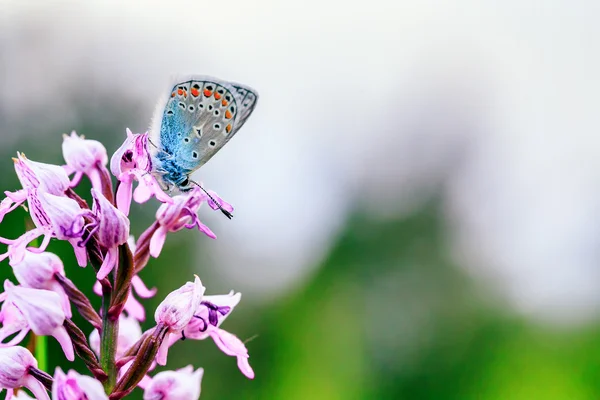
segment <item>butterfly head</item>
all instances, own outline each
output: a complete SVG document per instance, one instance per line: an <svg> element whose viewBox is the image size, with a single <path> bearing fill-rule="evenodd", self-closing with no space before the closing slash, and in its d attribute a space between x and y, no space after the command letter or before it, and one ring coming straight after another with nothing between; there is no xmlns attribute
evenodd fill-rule
<svg viewBox="0 0 600 400"><path fill-rule="evenodd" d="M195 186L189 178L188 176L185 176L183 180L178 183L176 183L177 188L182 192L188 192L194 188Z"/></svg>

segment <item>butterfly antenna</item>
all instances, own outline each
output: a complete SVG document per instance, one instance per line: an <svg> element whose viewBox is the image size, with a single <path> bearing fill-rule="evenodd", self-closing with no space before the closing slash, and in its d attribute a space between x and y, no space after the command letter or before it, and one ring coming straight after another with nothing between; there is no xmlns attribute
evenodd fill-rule
<svg viewBox="0 0 600 400"><path fill-rule="evenodd" d="M222 207L219 202L216 201L201 185L194 181L190 180L190 182L196 185L216 204L219 209L227 218L232 219L233 215L228 211L222 208Z"/></svg>
<svg viewBox="0 0 600 400"><path fill-rule="evenodd" d="M155 145L150 138L148 138L148 142L153 146L158 149L158 146Z"/></svg>

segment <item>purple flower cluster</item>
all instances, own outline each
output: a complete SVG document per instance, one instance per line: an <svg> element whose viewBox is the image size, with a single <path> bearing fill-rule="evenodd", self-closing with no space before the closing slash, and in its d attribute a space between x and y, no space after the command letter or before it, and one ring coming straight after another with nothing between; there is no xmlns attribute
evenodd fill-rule
<svg viewBox="0 0 600 400"><path fill-rule="evenodd" d="M6 198L0 202L0 220L21 205L28 211L34 227L15 239L0 237L7 250L0 255L0 260L8 260L18 284L6 280L0 298L0 388L8 391L7 399L29 397L22 392L14 394L15 389L26 386L37 399L71 400L80 399L121 399L138 386L144 390L144 400L171 399L194 400L199 398L203 370L190 366L174 371L163 371L151 377L148 373L158 365L166 365L169 348L182 339L201 340L211 337L221 351L236 358L240 371L250 379L254 378L247 349L240 339L219 327L241 299L241 294L232 292L222 295L205 295L205 288L198 277L167 295L154 312L155 326L144 333L139 325L147 316L138 298L152 298L158 290L148 288L137 274L148 265L151 257L158 258L169 232L196 228L210 238L216 238L215 234L198 219L198 209L205 202L211 209L234 210L215 193L197 187L186 193L172 197L165 193L152 173L147 134L134 134L128 130L126 140L111 158L109 173L107 151L101 143L76 134L64 135L62 149L66 165L60 166L31 161L19 152L14 160L16 173L23 188L12 192L5 192ZM30 331L39 336L54 336L69 362L78 357L86 364L92 376L81 375L72 370L65 374L59 367L52 376L40 370L33 355L24 347L19 346ZM102 310L95 310L87 296L68 279L61 258L47 250L52 239L65 240L71 244L79 267L93 266L97 281L93 291L103 298ZM153 197L162 203L156 213L156 219L135 241L130 234L129 210L132 201L143 203ZM90 205L74 191L85 176L91 183ZM72 307L91 324L81 328L72 322ZM111 173L118 179L114 192ZM86 329L91 332L88 340L84 333Z"/></svg>

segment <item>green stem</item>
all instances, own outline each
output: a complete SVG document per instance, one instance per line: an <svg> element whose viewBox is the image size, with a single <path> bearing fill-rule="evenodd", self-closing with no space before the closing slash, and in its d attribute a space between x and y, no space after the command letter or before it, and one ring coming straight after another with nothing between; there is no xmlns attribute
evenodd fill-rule
<svg viewBox="0 0 600 400"><path fill-rule="evenodd" d="M101 358L100 360L102 368L107 374L108 378L104 383L104 387L107 394L111 393L116 383L117 375L117 370L115 362L115 358L118 332L118 319L112 322L108 317L108 312L111 301L111 295L109 290L108 293L103 293L102 308L102 318L103 322L101 340Z"/></svg>
<svg viewBox="0 0 600 400"><path fill-rule="evenodd" d="M39 336L35 335L35 357L38 363L38 367L37 368L43 371L47 371L48 364L47 351L47 336Z"/></svg>

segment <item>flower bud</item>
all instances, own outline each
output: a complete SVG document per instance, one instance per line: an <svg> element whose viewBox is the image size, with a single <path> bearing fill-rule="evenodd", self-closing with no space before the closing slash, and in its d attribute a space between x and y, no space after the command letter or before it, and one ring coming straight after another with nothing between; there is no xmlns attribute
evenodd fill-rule
<svg viewBox="0 0 600 400"><path fill-rule="evenodd" d="M37 400L49 400L48 394L41 383L31 376L30 371L31 368L37 368L37 362L29 350L23 347L16 346L7 348L0 348L0 389L5 389L9 390L9 395L12 394L12 390L21 387L27 387L34 395Z"/></svg>
<svg viewBox="0 0 600 400"><path fill-rule="evenodd" d="M177 332L183 330L190 321L199 305L205 290L205 289L197 275L194 282L188 282L180 288L170 293L158 306L155 313L155 320L158 324L162 324L169 328L170 332Z"/></svg>
<svg viewBox="0 0 600 400"><path fill-rule="evenodd" d="M63 195L69 186L69 180L68 176L61 166L36 162L27 159L24 154L18 152L18 157L15 161L15 169L20 182L24 189L40 188L49 193L56 195Z"/></svg>
<svg viewBox="0 0 600 400"><path fill-rule="evenodd" d="M59 257L52 253L47 252L37 253L26 251L24 259L20 262L12 266L15 275L21 286L30 288L51 290L57 293L60 297L64 312L67 317L71 318L71 309L69 299L67 295L55 277L56 275L65 276L63 264Z"/></svg>
<svg viewBox="0 0 600 400"><path fill-rule="evenodd" d="M52 285L55 281L54 276L55 273L65 276L63 263L57 255L49 252L38 253L26 252L23 261L12 266L16 278L23 287L52 290Z"/></svg>
<svg viewBox="0 0 600 400"><path fill-rule="evenodd" d="M193 367L190 365L175 371L164 371L157 374L152 378L150 383L145 389L143 399L146 400L196 400L200 397L201 389L201 382L204 372L202 367L193 372Z"/></svg>
<svg viewBox="0 0 600 400"><path fill-rule="evenodd" d="M99 243L104 247L108 248L117 246L126 243L129 237L130 222L128 218L108 201L101 193L94 189L91 190L94 201L92 211L97 217L99 223L98 228L97 235Z"/></svg>
<svg viewBox="0 0 600 400"><path fill-rule="evenodd" d="M66 356L70 361L74 360L74 352L72 343L63 325L65 319L65 315L61 305L60 297L56 293L46 290L27 288L13 285L9 280L5 280L4 286L6 293L6 297L5 302L13 305L22 314L23 318L27 323L27 328L22 327L22 329L30 329L36 334L42 336L50 335L55 337L61 345ZM3 311L6 303L3 307Z"/></svg>
<svg viewBox="0 0 600 400"><path fill-rule="evenodd" d="M195 188L185 194L174 196L171 203L163 203L157 211L156 218L158 225L155 230L150 239L149 249L152 256L156 258L159 256L166 239L167 232L175 232L185 228L190 229L196 227L209 237L215 239L216 235L205 225L199 219L197 213L201 205L206 197L199 188Z"/></svg>
<svg viewBox="0 0 600 400"><path fill-rule="evenodd" d="M74 130L70 135L63 135L64 140L62 146L63 156L67 165L74 171L84 173L88 172L90 168L95 168L97 164L104 165L109 161L105 147L100 142L93 140L87 140L82 136L78 136Z"/></svg>

